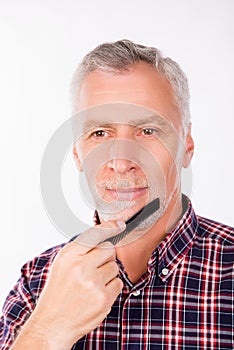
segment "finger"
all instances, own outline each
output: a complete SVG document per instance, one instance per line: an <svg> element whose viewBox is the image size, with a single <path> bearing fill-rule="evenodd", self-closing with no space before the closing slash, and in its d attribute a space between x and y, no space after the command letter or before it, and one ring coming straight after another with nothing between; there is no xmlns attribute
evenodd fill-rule
<svg viewBox="0 0 234 350"><path fill-rule="evenodd" d="M116 278L119 272L119 268L116 262L115 261L111 261L107 263L98 268L97 273L98 273L101 280L101 283L106 285L111 282L114 278Z"/></svg>
<svg viewBox="0 0 234 350"><path fill-rule="evenodd" d="M126 226L124 222L120 221L108 221L87 230L79 235L72 243L73 243L77 244L78 252L81 255L88 253L89 251L108 238L120 233L124 230Z"/></svg>
<svg viewBox="0 0 234 350"><path fill-rule="evenodd" d="M87 264L92 267L98 268L110 261L115 261L116 259L116 252L115 248L111 242L105 242L100 244L96 247L92 249L83 256L84 259L87 259Z"/></svg>
<svg viewBox="0 0 234 350"><path fill-rule="evenodd" d="M118 277L117 277L113 279L106 285L106 290L109 295L110 300L113 300L113 303L121 292L123 288L123 284L122 280Z"/></svg>

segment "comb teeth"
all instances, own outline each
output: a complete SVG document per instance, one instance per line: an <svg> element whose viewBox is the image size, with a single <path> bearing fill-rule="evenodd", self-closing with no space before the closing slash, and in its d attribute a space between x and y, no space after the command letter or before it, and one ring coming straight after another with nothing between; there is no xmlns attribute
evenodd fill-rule
<svg viewBox="0 0 234 350"><path fill-rule="evenodd" d="M105 240L105 241L109 241L114 245L115 245L121 241L125 236L133 230L144 220L157 211L160 207L160 202L159 198L156 198L135 214L129 219L126 222L126 226L125 230L118 234Z"/></svg>
<svg viewBox="0 0 234 350"><path fill-rule="evenodd" d="M113 245L115 245L125 237L128 233L128 232L126 229L119 234L113 237L112 237L109 239L107 239L113 243Z"/></svg>

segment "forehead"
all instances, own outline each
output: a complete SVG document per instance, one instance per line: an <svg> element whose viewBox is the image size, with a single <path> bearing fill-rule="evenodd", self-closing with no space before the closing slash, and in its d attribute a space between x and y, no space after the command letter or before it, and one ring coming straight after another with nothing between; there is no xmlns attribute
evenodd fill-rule
<svg viewBox="0 0 234 350"><path fill-rule="evenodd" d="M92 107L106 104L117 103L135 104L156 112L156 114L162 115L175 125L175 127L180 125L181 119L176 103L172 88L168 80L157 72L155 68L147 63L142 62L131 66L127 72L115 73L108 73L99 71L95 71L88 74L82 83L74 99L73 112L75 114L83 110L83 111Z"/></svg>
<svg viewBox="0 0 234 350"><path fill-rule="evenodd" d="M130 126L140 126L146 124L157 125L163 127L169 126L170 125L166 118L155 113L145 110L143 110L138 107L134 105L130 105L132 107L132 111L129 111L129 106L124 104L114 105L111 104L111 106L107 105L101 107L102 111L101 116L97 117L93 112L89 117L83 118L83 122L84 130L92 129L98 126L112 126L120 124L126 124ZM111 108L111 113L106 112L106 107ZM123 111L119 114L120 105Z"/></svg>
<svg viewBox="0 0 234 350"><path fill-rule="evenodd" d="M94 127L99 126L111 125L118 124L127 124L133 126L138 126L149 123L150 124L159 125L163 127L170 125L169 121L165 117L154 111L150 110L138 105L133 104L119 103L111 103L93 107L80 113L77 117L77 121L80 126L83 125L83 129L87 130Z"/></svg>

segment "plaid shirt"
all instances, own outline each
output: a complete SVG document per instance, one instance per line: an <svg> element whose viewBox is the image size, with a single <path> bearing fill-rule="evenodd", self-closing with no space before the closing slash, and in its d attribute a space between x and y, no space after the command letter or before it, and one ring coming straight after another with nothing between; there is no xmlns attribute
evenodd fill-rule
<svg viewBox="0 0 234 350"><path fill-rule="evenodd" d="M195 215L190 203L188 209L176 226L157 247L148 261L148 270L135 285L130 282L120 262L120 275L124 283L124 288L112 307L111 311L98 328L82 338L73 346L72 350L90 349L107 350L139 350L154 349L187 350L194 349L215 350L234 349L234 274L233 270L234 252L234 230L227 226ZM0 337L2 350L9 349L16 335L33 310L45 283L49 268L55 256L62 247L62 245L48 250L32 261L25 264L22 269L22 275L18 282L7 298L3 308Z"/></svg>

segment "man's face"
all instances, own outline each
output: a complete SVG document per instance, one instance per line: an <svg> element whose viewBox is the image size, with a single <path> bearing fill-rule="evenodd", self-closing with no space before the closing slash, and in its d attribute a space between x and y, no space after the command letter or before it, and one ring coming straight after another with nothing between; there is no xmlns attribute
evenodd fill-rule
<svg viewBox="0 0 234 350"><path fill-rule="evenodd" d="M188 152L189 144L191 149L191 136L185 137L179 112L177 108L172 90L168 81L163 77L151 66L145 63L138 63L131 67L130 71L122 74L109 74L98 71L90 73L84 80L78 93L74 112L78 113L83 110L93 111L98 106L96 116L90 120L90 113L86 113L87 120L83 119L84 128L81 135L74 148L74 153L80 170L84 168L88 179L96 185L92 187L92 192L96 192L96 206L104 219L117 219L126 220L155 197L159 197L164 209L161 214L165 211L172 196L180 194L180 174L183 164L187 166L191 157L185 156ZM105 116L109 113L111 107L113 112L109 119ZM100 159L100 164L96 167L96 159ZM110 213L105 218L105 211ZM91 166L95 163L95 169ZM86 162L90 157L91 161Z"/></svg>

